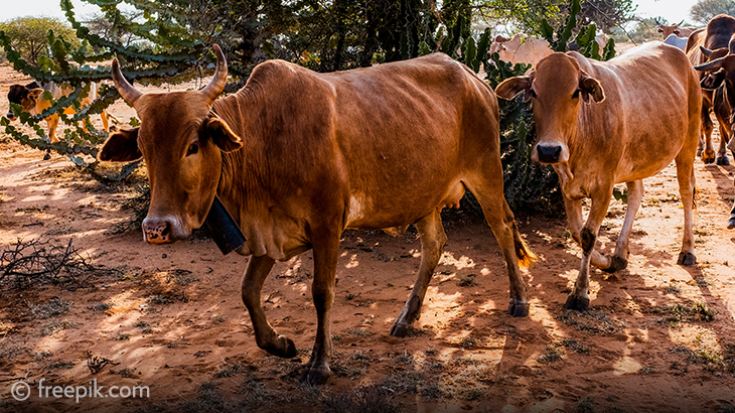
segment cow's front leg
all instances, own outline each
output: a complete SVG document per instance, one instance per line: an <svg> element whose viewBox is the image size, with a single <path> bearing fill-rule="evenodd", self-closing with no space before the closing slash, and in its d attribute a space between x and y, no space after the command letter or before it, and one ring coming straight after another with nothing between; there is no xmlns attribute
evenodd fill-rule
<svg viewBox="0 0 735 413"><path fill-rule="evenodd" d="M681 200L684 211L684 232L682 244L682 248L677 261L679 265L691 266L696 264L696 258L694 254L694 243L693 226L694 216L695 178L693 166L693 160L691 156L692 151L687 151L683 149L676 159L677 175Z"/></svg>
<svg viewBox="0 0 735 413"><path fill-rule="evenodd" d="M267 320L261 304L261 292L263 284L274 264L274 260L266 256L257 257L252 256L242 283L242 300L248 310L253 325L256 341L259 347L271 354L282 357L294 357L297 353L296 348L292 340L284 336L277 334Z"/></svg>
<svg viewBox="0 0 735 413"><path fill-rule="evenodd" d="M710 114L710 106L703 104L702 109L702 125L704 137L704 151L702 154L702 160L705 164L709 164L714 163L716 158L714 149L712 143L712 134L714 129L714 125L711 119Z"/></svg>
<svg viewBox="0 0 735 413"><path fill-rule="evenodd" d="M307 383L314 385L325 383L331 374L331 370L328 363L331 356L332 345L331 330L331 309L334 299L336 267L338 258L339 234L331 231L319 234L317 231L313 236L314 278L312 285L312 294L317 316L317 332L306 378Z"/></svg>
<svg viewBox="0 0 735 413"><path fill-rule="evenodd" d="M59 120L59 116L55 114L48 117L47 119L48 133L50 143L55 143L59 141L56 137L56 131L58 124Z"/></svg>
<svg viewBox="0 0 735 413"><path fill-rule="evenodd" d="M607 268L603 268L603 270L610 273L614 273L627 267L627 260L629 253L629 238L636 215L641 203L644 190L642 180L626 182L628 188L626 212L623 225L616 244L615 252L611 259L611 265Z"/></svg>
<svg viewBox="0 0 735 413"><path fill-rule="evenodd" d="M728 229L735 229L735 202L731 210L731 215L728 224Z"/></svg>
<svg viewBox="0 0 735 413"><path fill-rule="evenodd" d="M565 210L568 222L568 226L573 239L581 246L582 242L581 233L584 222L582 212L582 199L572 199L565 196L564 199ZM612 261L607 257L593 249L591 257L591 264L600 269L606 269L611 267Z"/></svg>
<svg viewBox="0 0 735 413"><path fill-rule="evenodd" d="M608 185L605 189L595 191L592 195L592 203L590 212L587 221L581 231L581 244L583 253L580 270L573 292L566 301L565 308L581 311L586 311L589 307L589 273L590 263L601 224L607 212L612 192L612 185Z"/></svg>
<svg viewBox="0 0 735 413"><path fill-rule="evenodd" d="M728 117L720 115L719 110L716 110L717 118L719 125L719 129L720 139L718 151L717 153L716 164L719 165L725 166L730 164L729 159L727 154L728 144L729 140L732 135L731 125L729 121Z"/></svg>
<svg viewBox="0 0 735 413"><path fill-rule="evenodd" d="M417 279L411 293L400 314L396 320L390 332L392 336L402 337L407 335L411 326L419 317L423 301L429 284L441 256L442 250L447 240L442 224L440 211L436 210L431 214L420 220L416 225L421 240L422 250L422 254L421 263Z"/></svg>

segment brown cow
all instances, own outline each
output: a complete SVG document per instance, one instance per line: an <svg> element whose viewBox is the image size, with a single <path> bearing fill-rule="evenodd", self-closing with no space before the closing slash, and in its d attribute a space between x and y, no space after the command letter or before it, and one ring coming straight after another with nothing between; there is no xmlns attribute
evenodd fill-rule
<svg viewBox="0 0 735 413"><path fill-rule="evenodd" d="M708 62L714 50L727 50L730 38L735 32L735 18L722 14L711 19L706 28L695 31L690 37L687 47L687 54L692 65L696 66ZM706 164L715 162L719 165L729 165L727 153L728 136L726 135L727 125L720 120L720 145L716 156L712 143L711 137L714 127L710 117L713 106L713 90L704 90L702 110L703 142L699 147L705 147L701 158ZM701 74L700 78L704 81L707 74Z"/></svg>
<svg viewBox="0 0 735 413"><path fill-rule="evenodd" d="M52 106L54 100L56 100L73 92L73 88L67 85L58 85L53 82L49 82L42 85L35 81L25 85L15 84L11 86L7 95L9 103L18 104L26 112L32 115L39 115ZM59 114L53 114L44 119L47 121L49 139L51 143L59 142L56 136L56 130L58 126L59 118ZM84 106L89 105L97 96L97 83L90 83L89 93L79 102ZM103 125L104 130L108 131L108 118L106 112L101 112L100 115ZM13 121L16 115L9 109L5 117ZM69 107L64 110L65 114L70 115L75 113L74 107ZM49 92L52 99L47 99L44 92ZM82 127L86 128L83 122Z"/></svg>
<svg viewBox="0 0 735 413"><path fill-rule="evenodd" d="M340 237L347 228L393 228L415 224L421 237L422 261L412 292L390 333L402 337L419 316L422 301L446 240L439 213L444 206L457 204L467 188L476 196L504 255L510 282L510 314L524 317L528 312L526 286L518 267L527 265L534 257L523 241L503 195L503 176L499 150L498 107L494 92L466 67L442 54L342 72L320 74L287 62L274 60L261 63L253 71L244 88L233 95L218 99L226 83L227 69L223 52L215 45L218 61L215 77L204 90L143 95L125 80L116 61L113 65L113 79L122 97L135 108L142 122L140 128L111 134L99 153L100 160L127 161L144 157L151 183L151 204L142 228L148 243L170 242L190 236L192 230L201 226L217 194L238 223L248 241L239 253L252 256L242 284L242 298L250 314L258 346L275 355L291 358L297 354L293 340L278 334L267 321L259 300L262 286L275 260L286 260L313 247L314 263L313 298L317 313L317 332L306 380L311 383L323 383L331 373L327 362L332 348L330 320Z"/></svg>
<svg viewBox="0 0 735 413"><path fill-rule="evenodd" d="M489 53L498 53L501 60L514 64L528 64L535 65L539 61L553 52L549 44L546 40L516 35L511 39L498 35L489 48Z"/></svg>
<svg viewBox="0 0 735 413"><path fill-rule="evenodd" d="M681 37L687 38L697 29L689 27L681 27L682 22L671 25L664 25L662 24L658 25L658 32L662 34L662 38L664 39L668 38L671 34Z"/></svg>
<svg viewBox="0 0 735 413"><path fill-rule="evenodd" d="M572 293L566 303L566 308L584 310L589 306L588 288L590 263L611 273L627 267L628 241L634 219L643 195L643 179L655 174L675 159L685 221L683 243L677 262L684 265L695 265L692 228L694 193L694 178L693 167L700 125L701 93L697 77L681 50L657 42L642 46L607 62L588 59L576 52L556 53L542 60L529 75L507 79L495 88L499 98L510 99L521 93L531 98L538 140L532 151L532 159L553 166L560 179L570 229L575 240L581 244L583 251L581 269ZM612 257L604 256L594 250L599 229L608 209L614 185L622 182L628 185L628 203L624 223ZM587 197L592 199L591 210L585 224L582 219L582 200Z"/></svg>
<svg viewBox="0 0 735 413"><path fill-rule="evenodd" d="M710 61L694 68L706 74L701 80L702 89L713 94L712 102L714 111L720 124L720 133L722 142L729 140L729 148L735 157L735 141L733 137L735 130L735 35L734 33L729 42L728 48L723 48L712 51L703 48L702 52L710 57ZM728 228L735 229L735 204L731 211Z"/></svg>

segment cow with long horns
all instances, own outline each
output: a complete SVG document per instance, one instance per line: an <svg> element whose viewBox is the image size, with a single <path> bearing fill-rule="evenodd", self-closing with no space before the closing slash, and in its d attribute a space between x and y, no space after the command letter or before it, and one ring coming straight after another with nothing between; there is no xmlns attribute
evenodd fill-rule
<svg viewBox="0 0 735 413"><path fill-rule="evenodd" d="M467 188L476 196L503 253L510 281L510 315L525 316L528 312L526 286L519 269L533 259L520 234L503 194L503 179L499 148L498 104L494 93L470 69L442 54L349 71L320 74L284 61L267 61L255 67L244 88L230 96L218 98L225 88L227 69L224 53L215 45L218 60L216 72L210 84L201 91L144 94L133 88L125 79L116 60L113 64L113 82L126 102L135 108L142 122L139 128L113 133L104 144L98 158L107 161L129 161L144 157L151 185L151 204L142 228L148 243L163 243L185 238L202 225L216 195L233 215L247 240L239 253L251 256L242 285L242 297L251 317L258 346L272 354L288 358L297 355L293 340L278 334L268 322L260 304L262 285L276 260L285 260L313 248L314 268L312 294L317 314L317 331L306 378L309 383L323 383L331 373L328 362L332 347L330 315L335 293L335 278L341 234L348 228L403 228L414 223L421 238L422 258L417 281L390 334L404 336L419 315L424 296L446 240L439 211L445 206L457 204Z"/></svg>

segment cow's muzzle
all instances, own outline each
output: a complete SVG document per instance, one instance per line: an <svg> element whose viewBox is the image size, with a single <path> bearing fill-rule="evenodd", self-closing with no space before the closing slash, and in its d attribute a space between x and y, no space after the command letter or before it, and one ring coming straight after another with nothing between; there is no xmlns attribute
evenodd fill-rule
<svg viewBox="0 0 735 413"><path fill-rule="evenodd" d="M15 115L11 112L9 112L4 116L8 119L12 121L15 120Z"/></svg>
<svg viewBox="0 0 735 413"><path fill-rule="evenodd" d="M142 227L145 241L150 244L164 244L173 242L172 229L174 224L171 219L154 217L147 217L143 220Z"/></svg>
<svg viewBox="0 0 735 413"><path fill-rule="evenodd" d="M536 149L538 154L538 158L540 162L550 164L558 163L563 149L561 145L557 145L537 144Z"/></svg>

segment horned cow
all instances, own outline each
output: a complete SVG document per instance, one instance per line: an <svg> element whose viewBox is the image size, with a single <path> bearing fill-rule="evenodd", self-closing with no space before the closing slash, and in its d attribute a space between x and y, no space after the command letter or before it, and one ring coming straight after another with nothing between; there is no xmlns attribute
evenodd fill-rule
<svg viewBox="0 0 735 413"><path fill-rule="evenodd" d="M330 316L335 294L335 276L341 234L348 228L393 228L415 224L421 239L422 257L417 281L390 334L403 337L419 315L424 296L446 240L439 211L445 206L457 204L467 188L476 196L503 253L510 282L510 315L525 316L528 312L526 286L519 269L534 258L521 237L503 193L503 176L499 150L498 104L494 93L470 69L441 54L349 71L321 74L284 61L267 61L254 68L244 88L232 95L217 99L225 88L227 69L224 53L215 45L218 62L213 81L202 91L143 94L126 82L116 61L112 62L114 83L124 100L136 109L142 126L111 134L98 155L104 161L128 161L143 157L150 177L151 204L142 228L148 243L164 243L188 237L192 230L201 226L217 194L238 223L248 241L239 253L251 256L242 285L242 298L252 320L258 346L272 354L288 358L297 355L293 340L277 333L267 321L260 302L263 283L276 260L285 260L313 248L314 263L313 298L317 314L317 332L306 378L309 383L323 383L330 374L329 359L332 348Z"/></svg>

